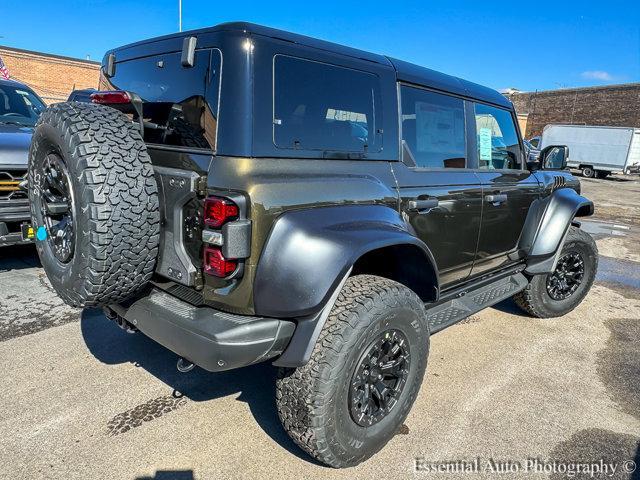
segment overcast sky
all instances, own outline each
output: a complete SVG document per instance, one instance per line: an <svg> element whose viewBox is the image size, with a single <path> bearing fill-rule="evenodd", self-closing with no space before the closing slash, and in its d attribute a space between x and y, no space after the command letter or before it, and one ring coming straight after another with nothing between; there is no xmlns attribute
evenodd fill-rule
<svg viewBox="0 0 640 480"><path fill-rule="evenodd" d="M514 87L524 90L546 89L640 81L640 1L497 1L346 1L235 1L183 0L183 29L199 28L227 21L244 20L292 31L403 59L499 89ZM99 60L107 49L142 39L174 32L178 30L178 0L0 0L0 44L26 49Z"/></svg>

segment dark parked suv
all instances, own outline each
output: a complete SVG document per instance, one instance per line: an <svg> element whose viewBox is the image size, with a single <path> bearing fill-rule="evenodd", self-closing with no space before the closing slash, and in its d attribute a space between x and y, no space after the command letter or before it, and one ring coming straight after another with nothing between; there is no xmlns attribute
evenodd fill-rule
<svg viewBox="0 0 640 480"><path fill-rule="evenodd" d="M235 23L143 41L107 52L102 65L101 90L90 95L93 103L70 102L49 107L38 122L30 153L29 188L39 256L53 286L64 300L74 306L99 306L123 328L144 333L179 355L178 368L186 372L195 364L209 371L229 370L267 360L280 367L276 392L278 413L287 432L308 454L333 467L353 466L373 455L397 432L417 396L427 364L430 335L478 311L510 297L531 316L556 318L576 308L590 289L597 266L596 246L574 218L593 213L593 204L581 196L579 182L565 170L566 147L545 148L538 161L527 164L512 103L493 90L402 61L252 24Z"/></svg>

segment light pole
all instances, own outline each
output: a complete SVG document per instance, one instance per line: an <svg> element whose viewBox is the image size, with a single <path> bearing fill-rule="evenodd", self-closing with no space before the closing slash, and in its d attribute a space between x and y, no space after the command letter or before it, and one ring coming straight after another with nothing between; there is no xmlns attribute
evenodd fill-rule
<svg viewBox="0 0 640 480"><path fill-rule="evenodd" d="M182 32L182 0L178 0L179 6L179 32Z"/></svg>

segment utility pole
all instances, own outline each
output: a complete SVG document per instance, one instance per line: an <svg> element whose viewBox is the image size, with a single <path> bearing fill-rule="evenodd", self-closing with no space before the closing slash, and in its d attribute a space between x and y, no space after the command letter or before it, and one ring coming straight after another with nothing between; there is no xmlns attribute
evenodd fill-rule
<svg viewBox="0 0 640 480"><path fill-rule="evenodd" d="M182 32L182 0L178 0L179 6L179 32Z"/></svg>

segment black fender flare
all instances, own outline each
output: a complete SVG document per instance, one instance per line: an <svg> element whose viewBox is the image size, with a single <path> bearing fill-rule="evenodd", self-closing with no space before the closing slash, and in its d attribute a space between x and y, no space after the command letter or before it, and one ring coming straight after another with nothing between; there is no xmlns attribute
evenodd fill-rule
<svg viewBox="0 0 640 480"><path fill-rule="evenodd" d="M383 205L345 205L288 211L277 218L267 239L257 266L253 289L254 305L256 315L280 318L303 317L317 313L326 303L346 273L363 254L378 249L393 245L407 244L416 246L422 251L437 273L435 260L427 245L415 236L396 210Z"/></svg>
<svg viewBox="0 0 640 480"><path fill-rule="evenodd" d="M430 264L438 284L436 263L431 252L425 244L415 236L396 210L382 205L350 205L290 211L276 219L258 264L254 286L254 303L256 314L280 318L295 317L297 325L292 338L283 354L273 364L284 367L296 367L307 364L321 330L325 323L343 285L348 278L355 262L363 255L374 250L397 245L413 245L421 250Z"/></svg>
<svg viewBox="0 0 640 480"><path fill-rule="evenodd" d="M570 227L576 217L588 216L593 214L594 208L593 202L580 195L574 189L566 187L557 190L547 197L539 199L533 202L529 210L520 241L520 250L526 252L527 262L525 272L532 275L550 272L554 270L556 261Z"/></svg>

